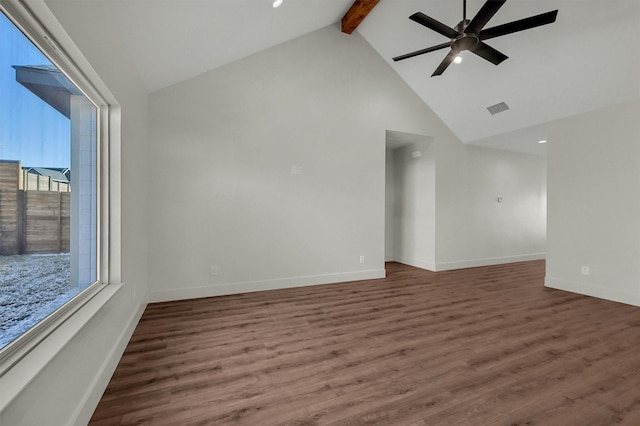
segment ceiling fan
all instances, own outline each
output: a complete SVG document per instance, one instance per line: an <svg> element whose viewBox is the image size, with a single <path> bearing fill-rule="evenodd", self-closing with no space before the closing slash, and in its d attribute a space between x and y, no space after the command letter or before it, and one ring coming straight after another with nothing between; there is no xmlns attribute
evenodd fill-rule
<svg viewBox="0 0 640 426"><path fill-rule="evenodd" d="M483 29L488 22L504 4L507 0L487 0L472 20L466 19L466 0L463 0L463 20L452 28L420 12L415 13L408 18L451 39L451 41L392 58L395 62L449 47L450 51L431 76L441 75L461 51L468 50L496 65L497 65L509 57L483 42L485 40L537 27L555 22L558 10L548 12L504 24L489 28Z"/></svg>

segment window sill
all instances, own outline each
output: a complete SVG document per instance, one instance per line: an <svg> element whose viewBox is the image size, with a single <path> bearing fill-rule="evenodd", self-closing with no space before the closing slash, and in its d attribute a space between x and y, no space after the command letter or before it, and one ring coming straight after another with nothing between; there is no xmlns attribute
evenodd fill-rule
<svg viewBox="0 0 640 426"><path fill-rule="evenodd" d="M69 312L42 331L47 336L32 346L28 345L19 349L1 362L0 367L0 411L1 413L11 402L47 365L51 359L65 347L74 337L109 300L122 288L124 284L107 284L100 287L93 296L80 307Z"/></svg>

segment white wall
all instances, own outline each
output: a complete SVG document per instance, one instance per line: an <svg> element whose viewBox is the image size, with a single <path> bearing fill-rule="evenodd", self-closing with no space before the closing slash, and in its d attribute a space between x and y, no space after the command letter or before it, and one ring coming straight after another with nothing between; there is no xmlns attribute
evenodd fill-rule
<svg viewBox="0 0 640 426"><path fill-rule="evenodd" d="M147 214L147 202L148 98L140 83L131 71L133 68L118 38L118 31L111 23L106 3L66 1L56 1L49 6L87 59L122 105L122 193L112 199L114 206L122 205L122 273L125 284L74 336L68 336L69 342L57 353L45 353L46 344L41 345L1 379L0 387L4 395L12 400L0 414L0 424L15 426L86 424L96 405L146 302L148 235L146 226ZM13 373L39 363L45 365L41 371L26 371L36 375L27 386L18 391L10 383ZM54 36L64 38L64 30L49 28ZM63 325L49 340L67 331ZM37 7L38 1L29 1Z"/></svg>
<svg viewBox="0 0 640 426"><path fill-rule="evenodd" d="M546 216L546 158L537 156L461 144L441 144L437 146L436 201L436 269L443 270L545 258ZM502 202L498 202L497 197L502 197Z"/></svg>
<svg viewBox="0 0 640 426"><path fill-rule="evenodd" d="M161 300L383 276L384 272L385 129L390 129L454 139L441 122L357 33L347 37L333 25L157 92L150 97L151 163L159 167L150 190L150 275L152 300ZM291 175L291 166L302 167L303 175ZM211 265L218 265L218 276L210 276ZM365 264L359 264L360 255L365 255Z"/></svg>
<svg viewBox="0 0 640 426"><path fill-rule="evenodd" d="M524 257L544 257L546 247L546 158L506 151L469 146L467 149L469 157L468 166L469 182L468 191L469 225L468 242L469 258L520 260Z"/></svg>
<svg viewBox="0 0 640 426"><path fill-rule="evenodd" d="M548 250L546 280L548 286L640 306L640 100L556 121L551 128L548 147ZM582 265L589 267L589 275L582 275Z"/></svg>

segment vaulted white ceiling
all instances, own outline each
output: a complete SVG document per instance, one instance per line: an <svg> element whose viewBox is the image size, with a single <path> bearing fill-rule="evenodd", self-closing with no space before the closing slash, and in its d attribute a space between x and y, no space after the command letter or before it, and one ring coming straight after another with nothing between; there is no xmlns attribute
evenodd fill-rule
<svg viewBox="0 0 640 426"><path fill-rule="evenodd" d="M462 19L462 0L381 0L357 30L398 74L451 129L463 142L540 154L544 155L544 146L535 142L546 137L546 125L549 121L640 97L640 48L637 44L637 30L640 26L640 0L508 0L489 23L489 27L555 9L559 10L557 21L549 25L489 40L488 44L510 57L498 67L467 52L462 64L450 66L441 77L429 77L446 54L446 49L395 63L391 57L447 41L444 37L408 19L411 14L420 11L452 27ZM106 3L140 77L150 93L328 25L337 24L354 0L285 0L281 8L273 9L269 0L86 0L95 3ZM511 110L492 116L485 108L504 101ZM467 11L468 19L477 12L485 0L468 0ZM73 7L77 0L45 0L57 7Z"/></svg>
<svg viewBox="0 0 640 426"><path fill-rule="evenodd" d="M510 57L498 67L466 51L461 65L451 65L442 76L429 77L447 53L446 49L395 63L390 59L401 54L445 42L445 37L407 19L414 12L420 11L452 27L462 19L462 1L440 0L382 0L358 30L391 66L438 115L463 142L503 148L513 148L530 153L543 153L545 148L536 142L546 138L547 127L543 124L552 120L608 106L640 97L640 45L635 44L634 33L640 26L640 0L595 1L591 0L508 0L485 28L553 10L560 10L555 23L489 40L488 44ZM474 16L485 0L467 0L467 18ZM491 116L486 107L505 101L510 110Z"/></svg>

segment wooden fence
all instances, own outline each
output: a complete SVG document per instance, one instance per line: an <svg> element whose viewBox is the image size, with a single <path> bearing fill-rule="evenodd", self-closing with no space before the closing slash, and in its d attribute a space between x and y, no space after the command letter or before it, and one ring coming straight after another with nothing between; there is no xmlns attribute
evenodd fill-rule
<svg viewBox="0 0 640 426"><path fill-rule="evenodd" d="M49 253L70 252L70 193L58 192L28 191L16 190L12 191L0 190L0 255L39 253Z"/></svg>
<svg viewBox="0 0 640 426"><path fill-rule="evenodd" d="M34 191L24 191L23 218L23 237L24 253L48 253L69 252L70 208L70 193Z"/></svg>
<svg viewBox="0 0 640 426"><path fill-rule="evenodd" d="M42 176L30 173L26 170L22 170L22 179L24 183L24 188L21 185L20 188L29 191L39 191L62 192L69 192L70 188L68 183L58 182L47 176Z"/></svg>
<svg viewBox="0 0 640 426"><path fill-rule="evenodd" d="M0 160L0 190L12 190L23 189L23 175L20 161Z"/></svg>
<svg viewBox="0 0 640 426"><path fill-rule="evenodd" d="M24 249L18 244L22 239L22 235L17 231L22 230L22 224L18 220L22 218L18 214L18 190L11 191L0 189L0 255L11 254L20 254Z"/></svg>
<svg viewBox="0 0 640 426"><path fill-rule="evenodd" d="M19 207L22 203L18 201L19 194L24 192L18 190L21 186L20 180L22 176L20 162L14 161L2 160L0 163L0 255L7 254L18 254L23 252L22 242L22 215L18 213Z"/></svg>
<svg viewBox="0 0 640 426"><path fill-rule="evenodd" d="M22 176L20 162L9 162L5 160L0 163L0 255L5 255L35 253L49 253L70 252L70 192L34 191L27 191L20 189Z"/></svg>

